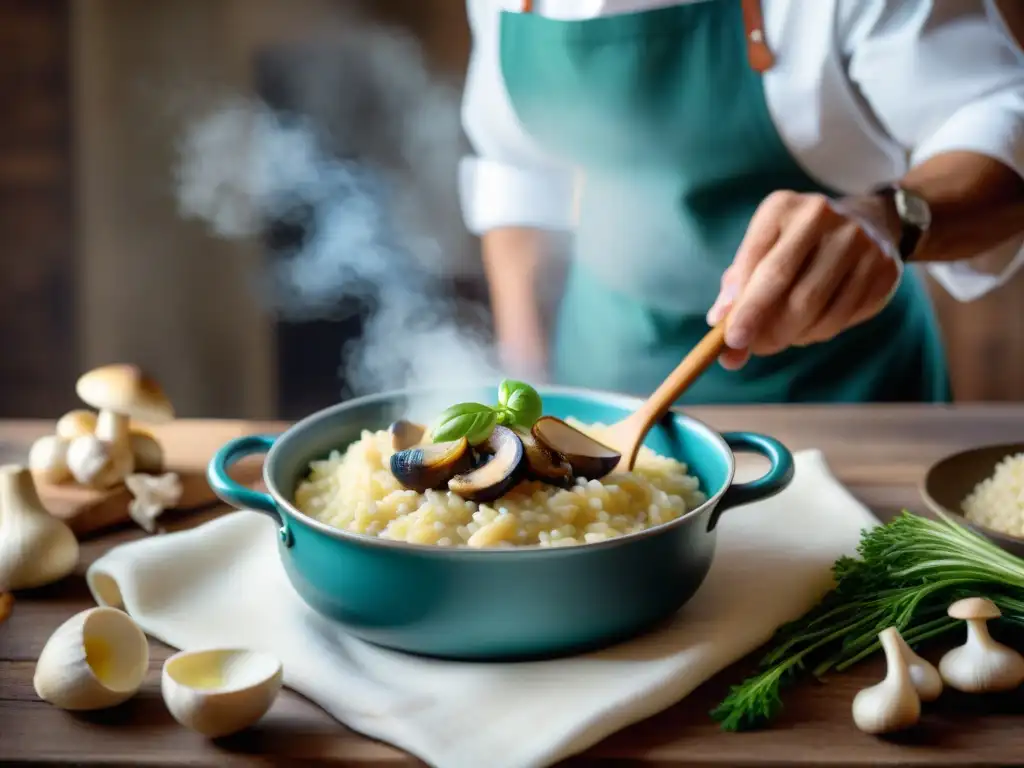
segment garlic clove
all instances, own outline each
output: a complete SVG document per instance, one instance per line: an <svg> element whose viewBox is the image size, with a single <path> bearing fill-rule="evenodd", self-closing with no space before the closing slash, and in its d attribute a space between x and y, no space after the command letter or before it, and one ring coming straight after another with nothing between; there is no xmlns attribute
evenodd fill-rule
<svg viewBox="0 0 1024 768"><path fill-rule="evenodd" d="M968 598L952 604L947 612L951 617L964 620L967 624L967 638L963 645L951 650L940 660L939 671L944 681L957 690L968 693L1004 692L1015 689L1024 683L1024 658L1016 651L998 642L991 637L986 622L1001 615L997 606L990 600L983 598Z"/></svg>
<svg viewBox="0 0 1024 768"><path fill-rule="evenodd" d="M83 435L71 441L67 453L67 464L76 482L84 486L96 489L108 489L120 483L132 471L133 459L128 443L120 446L104 441L95 435Z"/></svg>
<svg viewBox="0 0 1024 768"><path fill-rule="evenodd" d="M270 654L240 649L212 649L197 651L183 651L169 658L164 664L161 683L163 698L173 717L181 724L209 738L217 738L235 733L255 723L270 709L282 686L283 672L281 663Z"/></svg>
<svg viewBox="0 0 1024 768"><path fill-rule="evenodd" d="M887 675L880 683L860 691L853 700L852 711L854 722L861 731L871 734L889 733L909 728L919 721L921 710L921 702L910 676L909 668L899 642L900 636L896 627L890 627L879 634L887 665Z"/></svg>
<svg viewBox="0 0 1024 768"><path fill-rule="evenodd" d="M134 472L148 474L157 474L163 470L164 455L162 447L152 434L140 429L132 429L129 435L130 446L134 459Z"/></svg>
<svg viewBox="0 0 1024 768"><path fill-rule="evenodd" d="M56 434L66 440L70 441L83 435L93 434L96 428L97 414L91 410L79 409L67 413L59 419L56 425Z"/></svg>
<svg viewBox="0 0 1024 768"><path fill-rule="evenodd" d="M116 706L135 695L143 683L149 665L149 647L145 634L125 612L114 608L98 607L77 614L66 621L53 633L45 645L37 663L33 680L34 689L41 699L65 710L93 710Z"/></svg>
<svg viewBox="0 0 1024 768"><path fill-rule="evenodd" d="M40 438L34 442L29 451L28 460L29 470L42 482L52 484L59 484L70 480L72 476L67 464L67 454L69 441L57 435L49 435Z"/></svg>
<svg viewBox="0 0 1024 768"><path fill-rule="evenodd" d="M17 465L0 466L0 592L37 588L58 581L72 572L78 563L79 544L71 529L62 521L49 514L39 497L33 476L28 468Z"/></svg>
<svg viewBox="0 0 1024 768"><path fill-rule="evenodd" d="M908 667L910 678L922 702L932 702L939 698L943 689L943 681L937 668L914 652L901 635L896 634L896 642Z"/></svg>

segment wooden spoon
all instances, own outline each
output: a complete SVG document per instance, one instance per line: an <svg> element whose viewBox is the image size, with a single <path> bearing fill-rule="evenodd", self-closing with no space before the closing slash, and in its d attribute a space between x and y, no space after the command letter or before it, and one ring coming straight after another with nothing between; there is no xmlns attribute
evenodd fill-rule
<svg viewBox="0 0 1024 768"><path fill-rule="evenodd" d="M704 337L686 356L677 367L639 408L627 417L609 427L599 442L554 417L545 416L542 420L560 422L557 426L574 433L576 446L588 443L594 447L603 446L621 455L614 471L627 472L632 470L640 447L651 429L667 412L692 383L712 365L725 350L725 324L724 320L709 331Z"/></svg>

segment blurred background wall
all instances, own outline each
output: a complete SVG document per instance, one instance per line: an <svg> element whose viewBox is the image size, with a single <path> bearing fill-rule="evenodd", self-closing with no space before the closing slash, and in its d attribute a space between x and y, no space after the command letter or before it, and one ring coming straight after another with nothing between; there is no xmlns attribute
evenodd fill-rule
<svg viewBox="0 0 1024 768"><path fill-rule="evenodd" d="M184 128L207 107L228 96L254 95L276 107L305 106L299 74L313 61L323 70L336 65L338 87L346 87L344 60L311 53L330 49L333 40L374 23L388 25L418 40L429 73L458 93L470 48L464 0L0 0L0 349L0 417L52 417L75 405L74 378L88 367L113 361L134 361L155 371L185 416L293 418L338 399L344 384L337 372L343 343L360 332L360 318L285 320L260 298L260 277L288 247L289 232L265 231L228 241L213 236L206 225L180 215L174 175ZM953 368L956 396L963 401L1024 399L1024 274L982 301L962 306L934 288ZM467 242L448 248L445 289L469 302L483 302L486 292L472 243L449 203L443 224ZM1024 1L1006 0L1006 21L1024 33ZM329 120L331 105L321 92L316 96ZM452 167L448 204L457 183ZM456 99L445 103L457 119Z"/></svg>

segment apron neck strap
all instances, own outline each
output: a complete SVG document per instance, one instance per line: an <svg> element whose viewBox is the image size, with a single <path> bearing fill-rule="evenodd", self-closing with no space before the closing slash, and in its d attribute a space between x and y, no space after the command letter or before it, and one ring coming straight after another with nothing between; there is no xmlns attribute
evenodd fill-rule
<svg viewBox="0 0 1024 768"><path fill-rule="evenodd" d="M773 66L775 61L774 56L766 42L762 9L762 0L741 0L747 45L748 60L752 69L760 73L767 71ZM522 0L522 13L529 14L534 12L534 0Z"/></svg>

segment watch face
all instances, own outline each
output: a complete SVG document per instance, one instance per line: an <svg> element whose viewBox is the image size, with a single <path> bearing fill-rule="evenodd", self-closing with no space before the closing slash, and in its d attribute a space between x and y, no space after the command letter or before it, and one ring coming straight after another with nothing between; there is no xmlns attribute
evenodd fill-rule
<svg viewBox="0 0 1024 768"><path fill-rule="evenodd" d="M900 217L909 223L922 230L927 230L931 222L931 212L928 203L920 197L905 190L899 189L894 197Z"/></svg>

